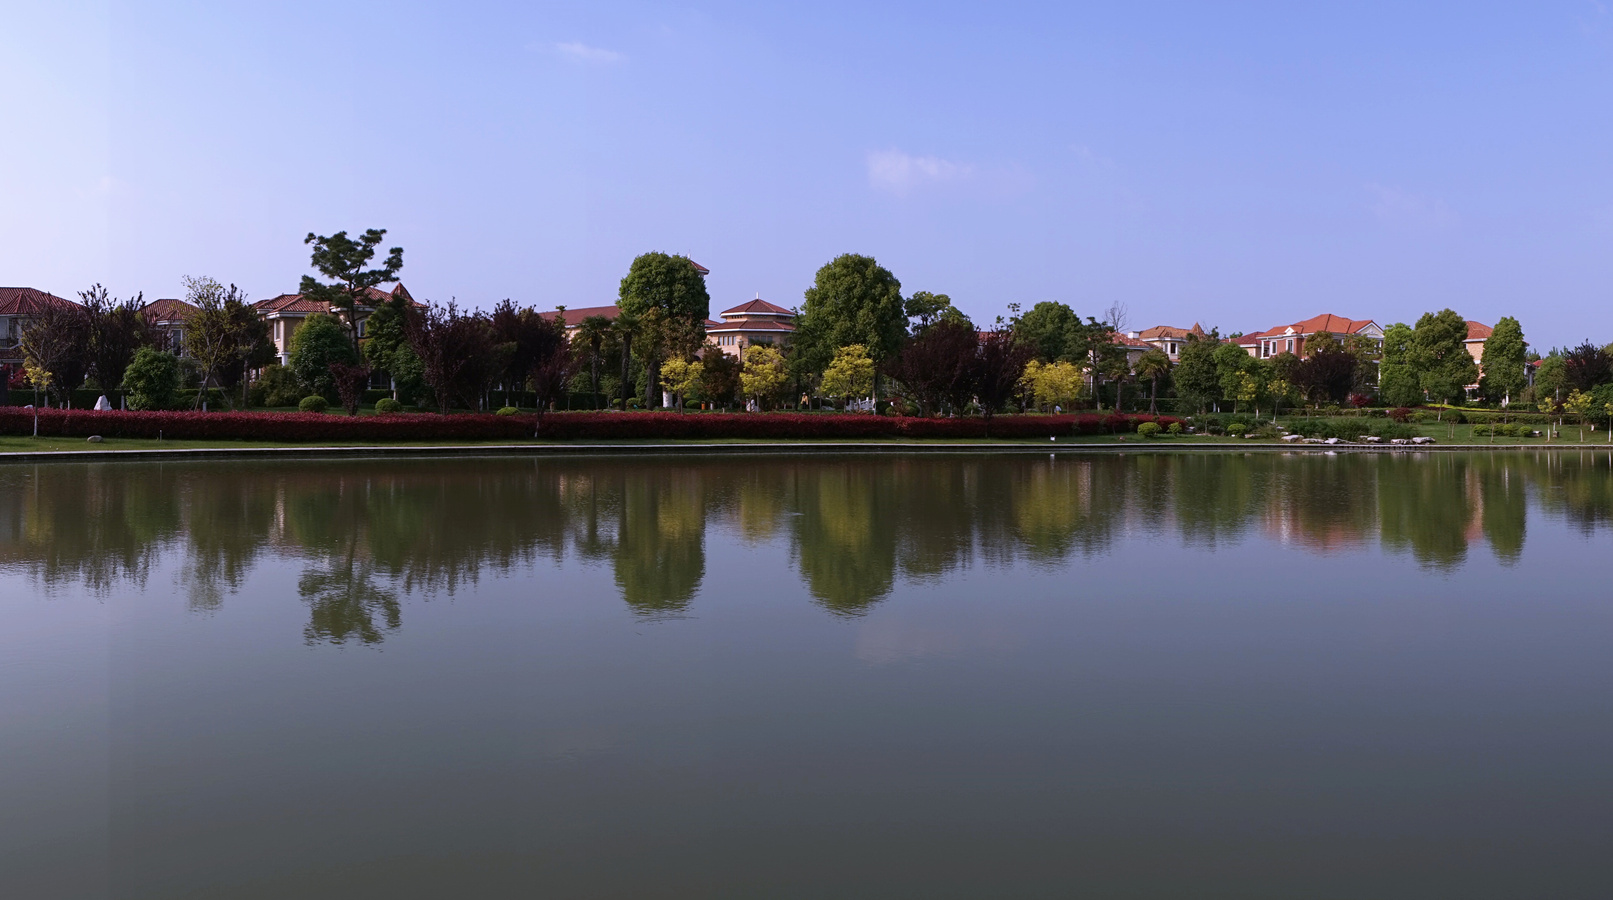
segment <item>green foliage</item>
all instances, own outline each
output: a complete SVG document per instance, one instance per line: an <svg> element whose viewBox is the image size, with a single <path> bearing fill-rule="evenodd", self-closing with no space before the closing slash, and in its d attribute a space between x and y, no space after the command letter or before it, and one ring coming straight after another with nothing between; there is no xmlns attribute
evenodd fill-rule
<svg viewBox="0 0 1613 900"><path fill-rule="evenodd" d="M316 394L305 397L298 404L299 411L313 413L324 413L328 408L329 404L327 400L322 396Z"/></svg>
<svg viewBox="0 0 1613 900"><path fill-rule="evenodd" d="M1158 436L1161 432L1161 426L1155 422L1143 422L1138 425L1136 430L1138 434L1146 439L1152 439Z"/></svg>
<svg viewBox="0 0 1613 900"><path fill-rule="evenodd" d="M304 389L323 395L334 393L335 383L330 368L333 363L354 364L359 359L341 324L335 317L324 314L315 314L307 317L291 338L289 350L289 367Z"/></svg>
<svg viewBox="0 0 1613 900"><path fill-rule="evenodd" d="M513 416L519 414L519 409L512 406L506 406L499 409L494 414L498 416Z"/></svg>
<svg viewBox="0 0 1613 900"><path fill-rule="evenodd" d="M1201 410L1220 397L1220 379L1216 364L1215 352L1220 345L1213 331L1209 336L1190 335L1180 349L1172 374L1177 393L1187 408Z"/></svg>
<svg viewBox="0 0 1613 900"><path fill-rule="evenodd" d="M1413 329L1403 323L1396 323L1385 329L1379 375L1378 393L1381 399L1389 405L1405 407L1420 403L1424 396L1420 381L1410 362L1411 346L1414 335Z"/></svg>
<svg viewBox="0 0 1613 900"><path fill-rule="evenodd" d="M1180 435L1184 433L1184 429L1181 422L1171 422L1167 429L1168 433L1172 435Z"/></svg>
<svg viewBox="0 0 1613 900"><path fill-rule="evenodd" d="M703 361L699 391L701 398L708 402L725 406L733 402L740 389L740 374L742 365L738 357L719 352L708 354Z"/></svg>
<svg viewBox="0 0 1613 900"><path fill-rule="evenodd" d="M1014 321L1013 326L1016 336L1029 342L1035 349L1037 361L1047 363L1069 358L1066 352L1066 344L1071 334L1080 327L1080 318L1065 304L1052 301L1041 301Z"/></svg>
<svg viewBox="0 0 1613 900"><path fill-rule="evenodd" d="M1568 376L1565 358L1561 352L1555 350L1542 360L1537 370L1534 388L1542 409L1549 409L1565 394L1568 387Z"/></svg>
<svg viewBox="0 0 1613 900"><path fill-rule="evenodd" d="M1489 402L1498 404L1507 399L1518 396L1527 385L1527 347L1521 326L1517 319L1504 316L1494 327L1491 335L1485 342L1481 359L1482 376L1480 380L1481 392Z"/></svg>
<svg viewBox="0 0 1613 900"><path fill-rule="evenodd" d="M143 347L138 350L125 372L123 381L129 407L135 410L161 410L173 408L177 403L177 396L180 384L179 361L173 354L156 350L150 347Z"/></svg>
<svg viewBox="0 0 1613 900"><path fill-rule="evenodd" d="M1021 381L1030 391L1035 401L1046 409L1056 406L1068 410L1084 391L1084 380L1080 368L1066 360L1046 363L1033 359L1026 367Z"/></svg>
<svg viewBox="0 0 1613 900"><path fill-rule="evenodd" d="M403 412L404 408L403 404L398 400L388 397L376 401L375 406L375 412L379 414L398 414Z"/></svg>
<svg viewBox="0 0 1613 900"><path fill-rule="evenodd" d="M912 332L916 334L941 321L956 321L969 322L967 317L953 306L949 296L945 294L937 294L919 290L905 300L905 314L911 322Z"/></svg>
<svg viewBox="0 0 1613 900"><path fill-rule="evenodd" d="M312 245L311 266L331 281L324 284L309 276L302 277L299 292L306 297L343 311L351 349L356 357L360 344L358 328L358 307L370 305L370 292L384 283L395 281L403 264L403 248L393 247L380 268L366 269L386 233L386 229L368 229L356 240L350 239L345 231L326 237L308 233L304 244Z"/></svg>
<svg viewBox="0 0 1613 900"><path fill-rule="evenodd" d="M304 389L290 369L279 365L268 365L263 369L259 378L252 386L251 395L251 403L256 406L280 407L295 406L304 395Z"/></svg>
<svg viewBox="0 0 1613 900"><path fill-rule="evenodd" d="M1242 423L1234 423L1226 427L1226 434L1236 437L1241 437L1248 431L1248 427Z"/></svg>
<svg viewBox="0 0 1613 900"><path fill-rule="evenodd" d="M907 314L900 283L892 273L880 266L873 257L845 253L824 265L816 273L813 286L806 290L802 310L798 320L794 354L810 372L820 372L829 365L837 349L854 344L863 345L876 364L894 356L907 335Z"/></svg>
<svg viewBox="0 0 1613 900"><path fill-rule="evenodd" d="M617 322L625 328L636 321L634 345L647 364L646 387L660 384L660 361L667 356L690 358L705 344L705 322L709 314L709 296L703 277L688 257L651 251L636 257L620 283L618 305L624 315Z"/></svg>
<svg viewBox="0 0 1613 900"><path fill-rule="evenodd" d="M1464 398L1465 386L1477 381L1477 367L1466 347L1467 325L1465 319L1451 309L1444 309L1437 313L1425 313L1416 324L1406 354L1407 362L1417 377L1420 387L1435 401L1457 403Z"/></svg>

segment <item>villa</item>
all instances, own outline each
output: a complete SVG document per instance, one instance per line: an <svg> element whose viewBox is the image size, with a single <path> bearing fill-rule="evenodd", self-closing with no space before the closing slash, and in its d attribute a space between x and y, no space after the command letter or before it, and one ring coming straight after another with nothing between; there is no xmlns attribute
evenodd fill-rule
<svg viewBox="0 0 1613 900"><path fill-rule="evenodd" d="M150 327L158 336L158 346L181 356L185 355L184 342L184 330L189 319L198 309L195 305L179 299L166 298L153 301L143 306L140 311Z"/></svg>
<svg viewBox="0 0 1613 900"><path fill-rule="evenodd" d="M40 290L26 287L0 287L0 365L20 366L23 362L20 340L27 323L47 307L54 305L77 305L72 302Z"/></svg>
<svg viewBox="0 0 1613 900"><path fill-rule="evenodd" d="M1199 323L1194 323L1192 327L1186 329L1173 326L1155 326L1140 332L1129 332L1127 336L1132 339L1139 340L1165 352L1173 364L1178 361L1181 348L1188 340L1208 336Z"/></svg>
<svg viewBox="0 0 1613 900"><path fill-rule="evenodd" d="M1323 314L1291 325L1279 326L1237 338L1236 343L1252 356L1262 359L1274 357L1284 353L1292 353L1300 358L1306 355L1305 347L1307 339L1322 333L1330 334L1341 343L1350 336L1360 335L1373 339L1381 345L1384 330L1373 320L1354 320L1330 314Z"/></svg>
<svg viewBox="0 0 1613 900"><path fill-rule="evenodd" d="M308 298L300 294L284 294L257 302L252 306L270 326L270 338L275 347L278 361L281 365L289 364L291 338L307 317L317 313L327 313L345 321L347 315L346 311ZM381 305L399 298L415 303L403 283L397 283L390 292L374 288L368 289L368 302L356 307L360 340L365 336L365 322L370 314Z"/></svg>
<svg viewBox="0 0 1613 900"><path fill-rule="evenodd" d="M706 328L708 341L726 355L741 356L745 347L756 344L775 345L781 348L787 345L795 330L796 313L760 298L759 293L755 299L721 312L722 322L708 322Z"/></svg>

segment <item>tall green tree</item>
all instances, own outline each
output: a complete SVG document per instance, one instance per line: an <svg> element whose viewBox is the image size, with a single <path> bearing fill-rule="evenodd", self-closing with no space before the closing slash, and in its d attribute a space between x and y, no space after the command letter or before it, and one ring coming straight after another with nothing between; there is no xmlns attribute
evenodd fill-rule
<svg viewBox="0 0 1613 900"><path fill-rule="evenodd" d="M905 300L906 315L909 320L912 333L916 334L942 321L959 321L968 322L968 318L952 304L951 298L946 294L937 294L919 290Z"/></svg>
<svg viewBox="0 0 1613 900"><path fill-rule="evenodd" d="M1081 320L1069 306L1055 301L1041 301L1012 321L1013 328L1018 338L1033 347L1039 361L1046 363L1062 360L1085 362L1080 359L1074 359L1066 351L1066 345L1073 334L1082 328Z"/></svg>
<svg viewBox="0 0 1613 900"><path fill-rule="evenodd" d="M1480 389L1487 401L1498 404L1507 404L1527 386L1527 347L1520 323L1514 317L1503 317L1495 326L1490 337L1486 339L1481 359Z"/></svg>
<svg viewBox="0 0 1613 900"><path fill-rule="evenodd" d="M639 341L639 351L647 370L647 406L658 406L653 395L661 380L659 366L669 353L689 357L704 343L704 324L709 314L710 301L704 278L691 260L684 256L651 251L635 258L620 284L618 306L624 312L643 319L649 326Z"/></svg>
<svg viewBox="0 0 1613 900"><path fill-rule="evenodd" d="M367 229L356 241L343 230L327 237L308 232L304 243L312 246L311 266L330 281L324 284L310 276L303 276L299 290L305 297L342 311L356 362L360 345L360 308L371 304L371 291L384 283L396 281L403 264L403 248L392 247L380 267L367 269L386 233L385 229Z"/></svg>
<svg viewBox="0 0 1613 900"><path fill-rule="evenodd" d="M1420 381L1410 362L1411 346L1414 335L1412 328L1404 323L1396 323L1385 329L1382 353L1378 377L1378 388L1380 399L1388 405L1402 407L1412 406L1422 402L1424 396Z"/></svg>
<svg viewBox="0 0 1613 900"><path fill-rule="evenodd" d="M1431 397L1441 402L1460 403L1465 397L1465 386L1477 382L1477 366L1465 345L1467 334L1466 320L1453 310L1445 309L1435 313L1425 313L1416 323L1408 349L1407 362L1417 376L1420 387Z"/></svg>
<svg viewBox="0 0 1613 900"><path fill-rule="evenodd" d="M1178 397L1189 408L1201 411L1221 397L1220 380L1216 365L1215 352L1221 345L1217 333L1213 331L1208 335L1189 335L1179 350L1177 363L1172 374Z"/></svg>
<svg viewBox="0 0 1613 900"><path fill-rule="evenodd" d="M1537 371L1534 385L1535 393L1541 408L1548 410L1552 408L1565 397L1569 386L1564 355L1560 349L1554 349L1543 359Z"/></svg>
<svg viewBox="0 0 1613 900"><path fill-rule="evenodd" d="M823 371L839 348L855 344L864 345L877 366L892 358L900 349L907 335L907 315L899 280L872 257L845 253L824 265L816 273L813 286L806 290L791 354L814 373ZM875 392L879 389L877 370Z"/></svg>
<svg viewBox="0 0 1613 900"><path fill-rule="evenodd" d="M358 361L358 355L353 345L349 343L341 323L333 316L317 312L307 317L292 335L289 348L289 367L300 383L312 393L327 397L335 392L336 382L331 368L333 364L352 365Z"/></svg>

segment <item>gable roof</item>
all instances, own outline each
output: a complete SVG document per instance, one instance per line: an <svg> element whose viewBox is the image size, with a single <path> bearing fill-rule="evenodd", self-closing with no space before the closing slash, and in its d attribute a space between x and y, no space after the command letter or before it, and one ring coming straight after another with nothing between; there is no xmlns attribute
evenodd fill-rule
<svg viewBox="0 0 1613 900"><path fill-rule="evenodd" d="M790 310L769 302L757 297L738 306L722 311L719 315L725 318L732 316L737 317L744 316L795 317L795 313Z"/></svg>
<svg viewBox="0 0 1613 900"><path fill-rule="evenodd" d="M72 302L40 290L26 287L0 287L0 315L14 316L19 315L35 315L48 306L58 306L63 305L74 306L79 305Z"/></svg>
<svg viewBox="0 0 1613 900"><path fill-rule="evenodd" d="M184 320L197 311L197 307L185 301L171 298L163 298L147 303L141 308L141 312L149 320L155 322L175 322Z"/></svg>
<svg viewBox="0 0 1613 900"><path fill-rule="evenodd" d="M1467 335L1465 340L1469 342L1486 340L1492 335L1493 331L1492 327L1479 322L1469 320L1466 322L1467 330Z"/></svg>

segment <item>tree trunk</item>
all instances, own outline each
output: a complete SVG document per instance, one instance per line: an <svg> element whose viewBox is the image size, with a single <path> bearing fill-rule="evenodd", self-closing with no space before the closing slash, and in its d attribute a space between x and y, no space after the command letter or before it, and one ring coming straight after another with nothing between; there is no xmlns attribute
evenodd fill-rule
<svg viewBox="0 0 1613 900"><path fill-rule="evenodd" d="M1152 377L1152 385L1150 403L1150 415L1157 415L1157 386L1158 378L1157 374Z"/></svg>
<svg viewBox="0 0 1613 900"><path fill-rule="evenodd" d="M631 395L632 386L629 379L631 356L631 343L630 336L624 334L623 341L621 400L621 411L626 412L628 407L628 400Z"/></svg>

